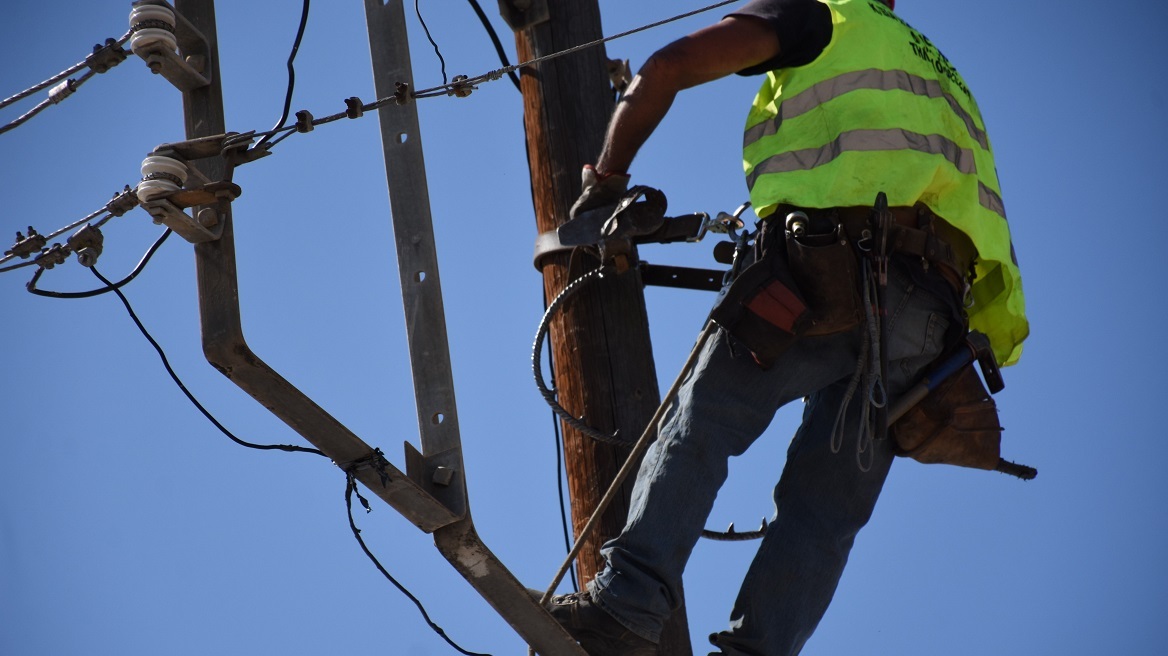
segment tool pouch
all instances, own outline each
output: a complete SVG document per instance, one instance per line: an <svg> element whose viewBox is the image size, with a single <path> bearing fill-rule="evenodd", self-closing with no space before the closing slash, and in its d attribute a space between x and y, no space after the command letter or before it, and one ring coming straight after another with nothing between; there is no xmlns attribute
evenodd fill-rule
<svg viewBox="0 0 1168 656"><path fill-rule="evenodd" d="M803 237L790 237L785 240L791 275L811 309L811 319L806 335L829 335L854 329L863 319L863 310L858 289L859 283L858 258L844 231L836 224L828 233Z"/></svg>
<svg viewBox="0 0 1168 656"><path fill-rule="evenodd" d="M762 255L738 276L715 305L710 318L751 351L756 361L763 369L767 369L804 334L810 324L811 314L788 270L785 252L778 248L761 248Z"/></svg>
<svg viewBox="0 0 1168 656"><path fill-rule="evenodd" d="M1001 430L996 404L985 388L972 363L941 383L890 428L898 455L910 457L927 464L949 464L987 470L997 469L1000 459Z"/></svg>

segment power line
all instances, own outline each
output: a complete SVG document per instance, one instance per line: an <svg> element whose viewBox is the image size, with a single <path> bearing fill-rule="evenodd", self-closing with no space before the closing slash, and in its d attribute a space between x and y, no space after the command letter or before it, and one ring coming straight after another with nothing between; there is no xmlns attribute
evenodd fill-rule
<svg viewBox="0 0 1168 656"><path fill-rule="evenodd" d="M288 72L288 83L281 117L272 130L277 130L284 127L289 115L295 84L295 73L294 62L306 28L310 6L310 0L303 0L302 11L296 35L286 64ZM258 147L270 139L271 133L259 141Z"/></svg>
<svg viewBox="0 0 1168 656"><path fill-rule="evenodd" d="M165 369L173 381L193 405L217 428L226 436L234 442L244 447L261 450L278 450L288 452L303 452L328 457L317 449L293 445L262 445L248 442L237 437L217 420L194 396L187 388L171 366L165 353L159 344L150 334L134 311L127 298L117 286L106 278L94 267L89 267L92 272L103 284L117 295L134 323L159 356Z"/></svg>
<svg viewBox="0 0 1168 656"><path fill-rule="evenodd" d="M417 91L410 94L415 98L423 98L454 94L458 95L476 84L497 80L509 72L573 53L654 28L740 1L741 0L722 0L708 6L665 19L614 35L586 43L496 70L471 78L456 75L455 82Z"/></svg>
<svg viewBox="0 0 1168 656"><path fill-rule="evenodd" d="M144 269L155 253L172 233L171 229L166 229L162 234L152 245L143 256L133 270L124 278L116 283L98 289L82 292L60 292L37 289L36 285L45 268L40 268L26 285L26 290L35 295L52 298L69 299L89 298L118 290L136 278ZM36 262L29 262L28 265Z"/></svg>
<svg viewBox="0 0 1168 656"><path fill-rule="evenodd" d="M468 0L486 31L504 67L511 66L499 37L496 31L477 0ZM517 90L521 89L519 78L513 70L507 73Z"/></svg>
<svg viewBox="0 0 1168 656"><path fill-rule="evenodd" d="M414 0L415 12L427 38L434 50L440 62L441 68L441 72L444 85L448 82L445 60L438 45L433 38L427 25L420 11L419 0Z"/></svg>
<svg viewBox="0 0 1168 656"><path fill-rule="evenodd" d="M94 75L106 72L126 59L129 53L120 47L132 36L132 29L118 39L108 38L104 45L100 44L94 46L93 52L82 61L43 81L0 102L0 110L43 89L50 87L49 97L21 116L0 128L0 135L23 124L49 106L60 103ZM66 78L86 67L91 69L77 80Z"/></svg>

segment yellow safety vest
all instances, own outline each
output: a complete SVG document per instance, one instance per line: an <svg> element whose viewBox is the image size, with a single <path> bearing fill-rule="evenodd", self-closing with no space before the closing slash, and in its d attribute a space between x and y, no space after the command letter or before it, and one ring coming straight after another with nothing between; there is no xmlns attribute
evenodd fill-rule
<svg viewBox="0 0 1168 656"><path fill-rule="evenodd" d="M969 324L989 337L1000 364L1015 364L1029 331L1019 269L1013 251L991 147L978 106L961 77L943 54L925 37L876 0L819 0L830 8L834 27L831 41L817 59L807 65L769 71L748 115L744 141L744 165L752 203L759 218L768 217L780 203L809 208L871 206L878 191L886 192L891 206L925 205L969 237L977 251Z"/></svg>

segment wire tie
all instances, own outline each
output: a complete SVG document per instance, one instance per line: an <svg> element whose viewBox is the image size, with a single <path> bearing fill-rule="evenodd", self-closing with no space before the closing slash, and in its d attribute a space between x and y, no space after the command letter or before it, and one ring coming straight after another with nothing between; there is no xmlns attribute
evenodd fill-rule
<svg viewBox="0 0 1168 656"><path fill-rule="evenodd" d="M385 468L388 462L380 448L375 448L372 452L362 457L345 464L341 466L342 470L351 476L356 472L365 469L372 469L377 472L383 486L388 486L390 482L390 478Z"/></svg>
<svg viewBox="0 0 1168 656"><path fill-rule="evenodd" d="M130 27L130 32L135 33L144 29L160 29L171 33L175 33L175 26L163 20L157 19L146 19L135 24Z"/></svg>
<svg viewBox="0 0 1168 656"><path fill-rule="evenodd" d="M356 96L345 99L346 110L345 115L350 119L360 118L364 114L363 102Z"/></svg>

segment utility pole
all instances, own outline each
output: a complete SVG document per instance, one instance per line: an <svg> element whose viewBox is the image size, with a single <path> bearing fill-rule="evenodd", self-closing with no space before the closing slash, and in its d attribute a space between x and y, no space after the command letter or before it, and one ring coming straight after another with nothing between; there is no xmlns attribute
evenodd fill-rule
<svg viewBox="0 0 1168 656"><path fill-rule="evenodd" d="M623 436L631 446L644 429L660 402L640 273L634 267L621 275L607 276L577 293L550 325L551 345L559 404L598 430ZM521 71L527 149L538 232L551 232L568 220L569 208L581 191L580 170L599 154L607 123L614 106L605 50L600 46L547 61ZM602 33L598 0L500 0L500 6L516 33L518 60L526 61L601 38ZM605 445L563 424L564 452L571 502L574 533L577 537L629 452L629 448ZM627 514L632 487L630 479L582 550L576 562L580 586L595 577L603 563L599 550L603 543L621 531ZM545 295L549 300L598 262L583 253L558 252L541 259ZM667 625L661 641L661 654L688 656L691 652L684 605Z"/></svg>

